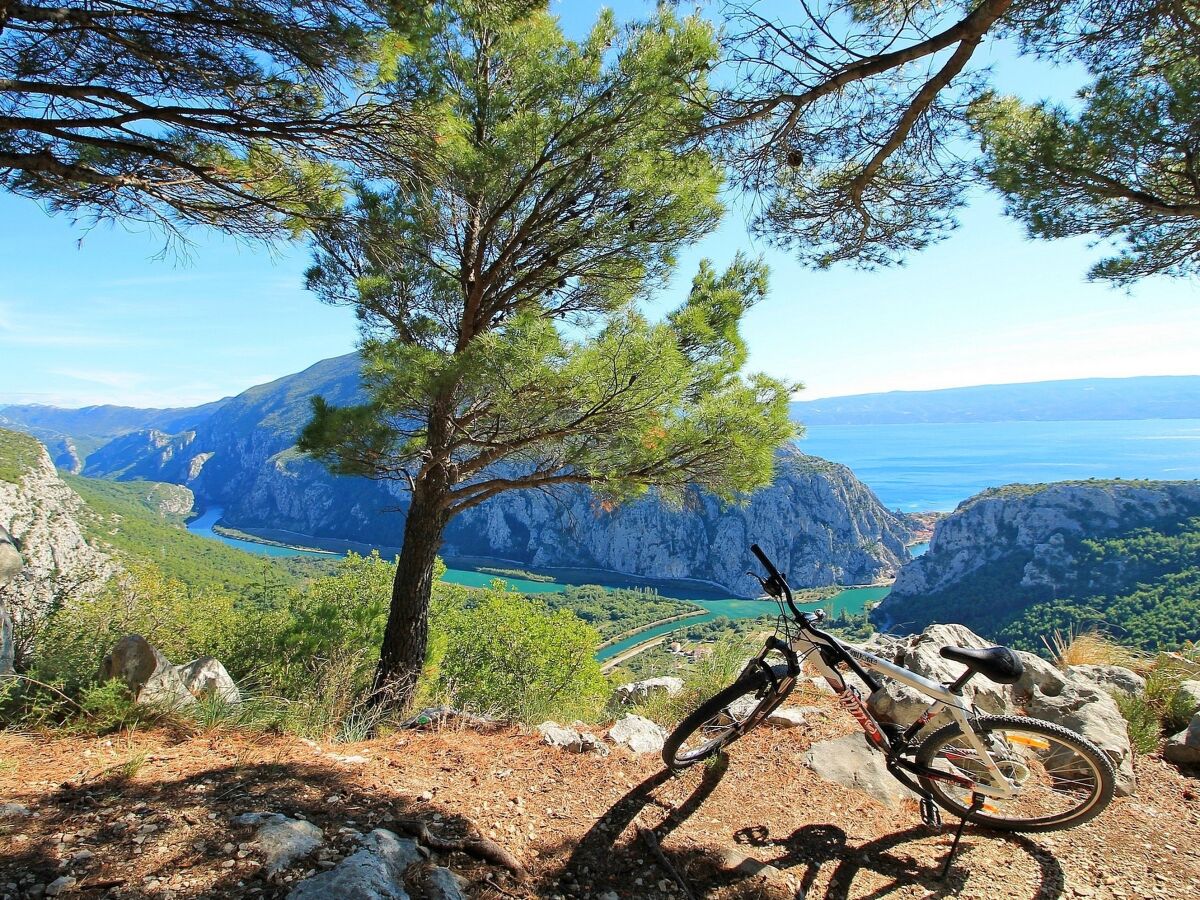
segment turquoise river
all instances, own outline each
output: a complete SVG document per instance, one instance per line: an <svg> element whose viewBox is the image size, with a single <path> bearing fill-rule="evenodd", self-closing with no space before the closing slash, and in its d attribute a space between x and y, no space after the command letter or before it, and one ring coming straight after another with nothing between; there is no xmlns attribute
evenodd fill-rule
<svg viewBox="0 0 1200 900"><path fill-rule="evenodd" d="M703 597L685 587L659 588L661 594L693 603L705 612L701 615L643 629L601 649L596 655L602 661L634 646L687 625L705 622L721 616L732 618L752 618L776 612L778 606L772 601ZM231 537L214 531L213 527L221 519L222 509L213 507L188 524L188 529L198 535L217 540L246 551L266 556L303 556L326 557L336 555L330 551L318 551L279 546ZM497 576L483 572L464 569L447 569L444 581L471 587L484 587L499 579L511 589L525 593L551 593L561 591L565 585L589 583L583 573L573 573L559 581L549 582ZM801 608L812 610L821 607L832 608L833 614L861 612L868 603L876 603L889 593L888 586L846 588L821 603L809 604ZM606 587L645 587L644 583L615 584L610 582Z"/></svg>

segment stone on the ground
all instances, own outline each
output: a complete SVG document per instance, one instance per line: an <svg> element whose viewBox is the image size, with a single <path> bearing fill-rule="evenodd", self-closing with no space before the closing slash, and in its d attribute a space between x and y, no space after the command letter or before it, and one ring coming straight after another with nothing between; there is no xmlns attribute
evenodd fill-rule
<svg viewBox="0 0 1200 900"><path fill-rule="evenodd" d="M178 673L185 686L192 695L197 698L215 695L227 703L237 703L242 700L239 689L221 662L212 657L202 657L178 667Z"/></svg>
<svg viewBox="0 0 1200 900"><path fill-rule="evenodd" d="M806 724L806 713L802 708L792 707L778 707L766 716L766 724L781 728L791 728Z"/></svg>
<svg viewBox="0 0 1200 900"><path fill-rule="evenodd" d="M887 771L883 755L873 750L862 733L855 733L840 738L818 742L812 746L804 758L804 763L821 778L864 792L885 805L896 807L913 795Z"/></svg>
<svg viewBox="0 0 1200 900"><path fill-rule="evenodd" d="M13 802L0 804L0 821L29 817L31 814L30 810L24 804Z"/></svg>
<svg viewBox="0 0 1200 900"><path fill-rule="evenodd" d="M76 879L71 876L64 875L57 878L51 882L46 886L45 891L46 896L58 896L74 887L76 883Z"/></svg>
<svg viewBox="0 0 1200 900"><path fill-rule="evenodd" d="M616 704L625 705L642 701L656 694L664 694L669 697L675 696L682 692L684 684L682 679L674 676L661 676L620 685L614 690L613 699Z"/></svg>
<svg viewBox="0 0 1200 900"><path fill-rule="evenodd" d="M643 717L635 715L626 715L609 729L608 736L613 742L627 747L636 754L660 752L667 736L665 729L653 722Z"/></svg>
<svg viewBox="0 0 1200 900"><path fill-rule="evenodd" d="M1170 762L1186 765L1200 765L1200 711L1193 715L1188 728L1169 738L1163 748L1163 757Z"/></svg>
<svg viewBox="0 0 1200 900"><path fill-rule="evenodd" d="M1066 683L1058 695L1050 695L1036 689L1026 705L1028 715L1060 725L1085 737L1107 754L1112 761L1116 772L1116 792L1118 796L1128 796L1136 786L1130 742L1126 722L1112 696L1093 682L1074 675L1068 675Z"/></svg>
<svg viewBox="0 0 1200 900"><path fill-rule="evenodd" d="M1080 676L1095 683L1106 690L1116 690L1129 694L1141 694L1147 685L1145 679L1132 670L1122 666L1112 665L1084 664L1068 667L1068 676Z"/></svg>
<svg viewBox="0 0 1200 900"><path fill-rule="evenodd" d="M278 813L253 812L237 815L230 820L232 825L257 828L253 842L264 858L264 870L268 877L284 870L297 860L310 854L324 844L324 837L320 828L308 821L293 819Z"/></svg>
<svg viewBox="0 0 1200 900"><path fill-rule="evenodd" d="M778 877L781 873L779 869L752 856L739 847L732 847L726 849L719 854L717 861L718 865L722 871L749 876L761 876L769 878Z"/></svg>
<svg viewBox="0 0 1200 900"><path fill-rule="evenodd" d="M608 749L596 735L586 732L580 732L574 728L558 724L552 721L545 721L536 728L546 744L575 753L597 752L607 755Z"/></svg>
<svg viewBox="0 0 1200 900"><path fill-rule="evenodd" d="M429 900L465 900L464 888L466 884L465 880L461 878L449 869L445 867L434 867L429 873L424 882L425 894Z"/></svg>
<svg viewBox="0 0 1200 900"><path fill-rule="evenodd" d="M399 837L386 829L376 829L361 839L362 849L344 859L333 868L300 882L288 895L289 900L410 900L404 884L404 875L407 868L423 859L414 840Z"/></svg>
<svg viewBox="0 0 1200 900"><path fill-rule="evenodd" d="M174 708L195 703L195 698L187 688L174 665L142 636L134 634L122 637L102 662L98 674L99 680L103 682L114 678L123 681L139 703L151 703Z"/></svg>
<svg viewBox="0 0 1200 900"><path fill-rule="evenodd" d="M1188 714L1193 714L1200 710L1200 680L1186 680L1181 683L1179 687L1179 693Z"/></svg>

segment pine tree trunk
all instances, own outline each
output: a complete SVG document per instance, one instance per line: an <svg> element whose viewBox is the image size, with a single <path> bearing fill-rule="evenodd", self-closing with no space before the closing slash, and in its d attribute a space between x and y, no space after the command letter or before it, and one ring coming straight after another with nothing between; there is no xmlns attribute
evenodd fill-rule
<svg viewBox="0 0 1200 900"><path fill-rule="evenodd" d="M428 616L435 562L447 521L432 491L419 489L413 495L406 519L403 546L398 561L391 602L374 688L376 702L400 708L411 702L424 663L428 638Z"/></svg>

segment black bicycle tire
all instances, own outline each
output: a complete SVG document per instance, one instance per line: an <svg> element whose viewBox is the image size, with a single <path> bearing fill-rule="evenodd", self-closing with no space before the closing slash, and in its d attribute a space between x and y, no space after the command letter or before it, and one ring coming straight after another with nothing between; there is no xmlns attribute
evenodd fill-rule
<svg viewBox="0 0 1200 900"><path fill-rule="evenodd" d="M766 717L761 717L755 722L754 717L765 703L780 703L787 695L766 695L747 720L753 722L747 729L731 732L728 739L716 744L704 754L681 761L675 758L684 741L695 731L739 698L762 689L768 684L762 671L743 675L737 681L715 694L682 720L666 739L662 752L662 758L667 767L674 771L680 771L716 754L759 725ZM787 667L782 665L772 666L775 676L781 679L787 675Z"/></svg>
<svg viewBox="0 0 1200 900"><path fill-rule="evenodd" d="M981 716L976 720L982 730L1001 729L1040 731L1068 744L1073 744L1075 749L1091 759L1099 773L1100 789L1089 805L1068 815L1036 819L1003 821L978 812L973 813L943 793L941 785L937 780L924 777L919 778L921 785L929 792L937 804L952 814L993 830L1023 833L1034 833L1060 830L1084 824L1104 811L1113 798L1116 778L1113 765L1109 757L1094 744L1075 732L1056 724L1033 718L1017 716ZM920 766L929 766L939 748L952 737L963 735L958 723L951 723L933 732L918 748L916 763Z"/></svg>

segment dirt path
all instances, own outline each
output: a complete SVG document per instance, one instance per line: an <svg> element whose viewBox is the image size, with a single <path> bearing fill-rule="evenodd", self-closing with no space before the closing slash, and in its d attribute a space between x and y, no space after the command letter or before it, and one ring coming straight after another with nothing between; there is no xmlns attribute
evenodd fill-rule
<svg viewBox="0 0 1200 900"><path fill-rule="evenodd" d="M661 645L665 642L666 636L655 638L634 646L612 658L603 661L601 667L601 672L606 672L610 671L629 659L653 647Z"/></svg>
<svg viewBox="0 0 1200 900"><path fill-rule="evenodd" d="M649 829L697 897L712 898L1013 898L1192 898L1200 896L1200 784L1154 757L1139 762L1139 796L1117 800L1105 815L1078 830L1041 836L1005 837L968 829L962 855L945 883L935 877L949 840L921 828L915 807L885 808L861 793L819 780L800 761L809 743L850 730L832 711L809 730L760 730L734 747L727 762L668 779L654 756L579 756L552 749L516 729L493 735L451 732L395 735L372 743L323 748L345 756L364 755L367 761L346 762L293 738L222 732L188 735L159 732L100 738L53 739L0 735L0 803L22 802L32 814L0 823L0 898L24 898L66 873L78 879L68 897L274 898L286 896L292 883L352 852L354 835L398 817L418 816L446 834L478 829L511 851L531 870L531 881L521 884L493 866L459 855L438 858L469 878L471 898L681 898L682 892L639 836L638 826ZM279 811L317 823L326 835L326 849L275 880L264 876L255 850L238 847L249 837L228 823L232 815L253 810Z"/></svg>

